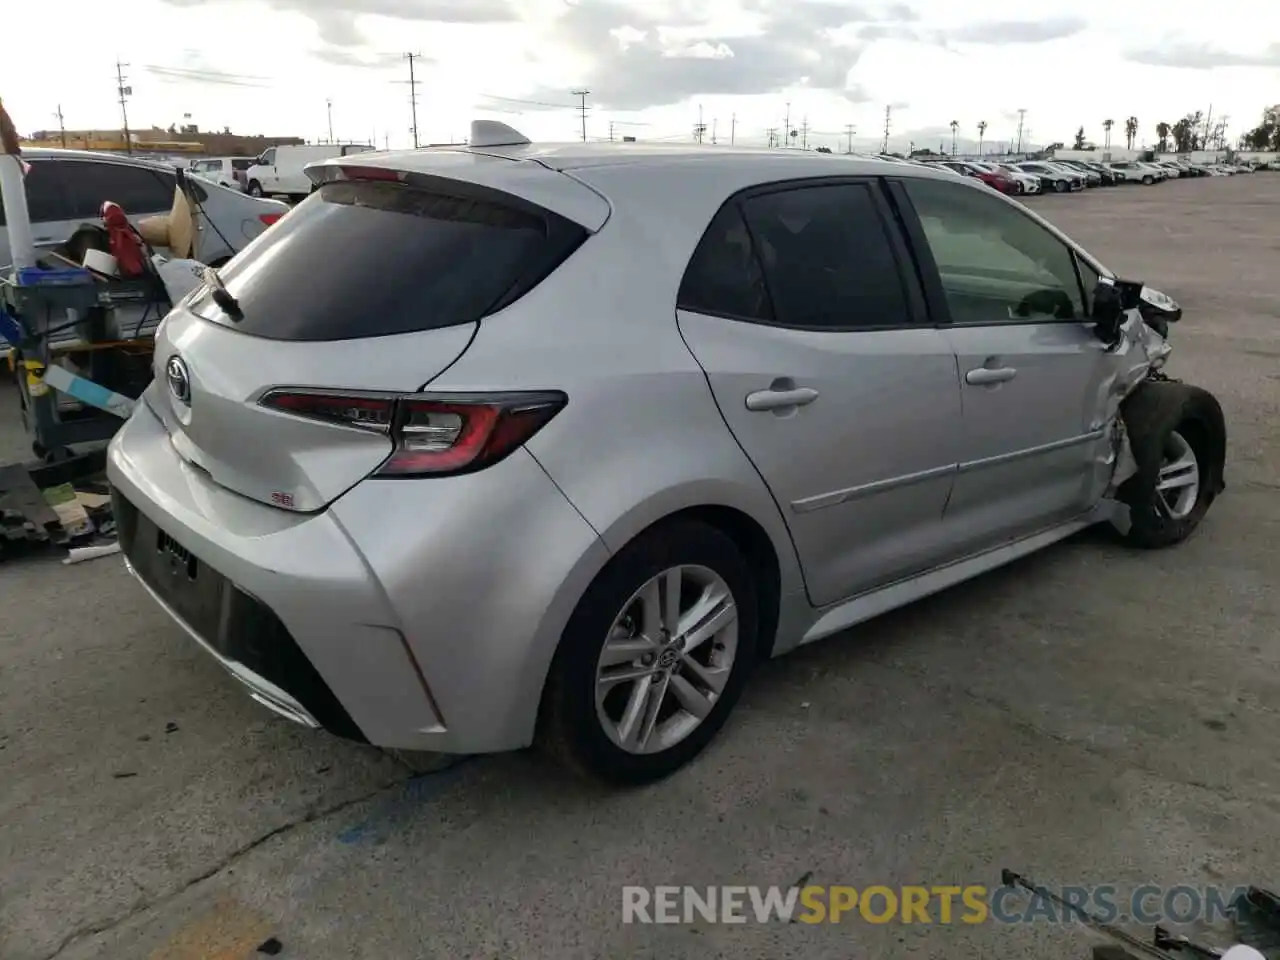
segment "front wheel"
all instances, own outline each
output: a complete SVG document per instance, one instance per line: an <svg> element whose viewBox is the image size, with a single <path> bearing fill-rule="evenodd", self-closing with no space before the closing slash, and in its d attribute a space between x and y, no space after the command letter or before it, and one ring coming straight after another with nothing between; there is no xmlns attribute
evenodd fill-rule
<svg viewBox="0 0 1280 960"><path fill-rule="evenodd" d="M264 193L260 183L256 180L251 180L248 186L248 192L251 196L258 197L262 197Z"/></svg>
<svg viewBox="0 0 1280 960"><path fill-rule="evenodd" d="M1145 185L1152 185L1154 182L1154 178L1149 175L1142 177L1142 183Z"/></svg>
<svg viewBox="0 0 1280 960"><path fill-rule="evenodd" d="M732 540L715 528L697 522L678 520L650 529L616 555L587 590L566 627L545 689L539 727L539 741L574 769L615 784L640 784L667 776L692 759L713 739L735 705L757 653L757 594L753 572Z"/></svg>
<svg viewBox="0 0 1280 960"><path fill-rule="evenodd" d="M1147 549L1177 544L1191 535L1224 485L1222 475L1226 441L1225 423L1219 402L1204 389L1173 382L1148 382L1127 400L1121 412L1138 471L1120 486L1119 499L1130 507L1130 528L1126 538L1130 544Z"/></svg>

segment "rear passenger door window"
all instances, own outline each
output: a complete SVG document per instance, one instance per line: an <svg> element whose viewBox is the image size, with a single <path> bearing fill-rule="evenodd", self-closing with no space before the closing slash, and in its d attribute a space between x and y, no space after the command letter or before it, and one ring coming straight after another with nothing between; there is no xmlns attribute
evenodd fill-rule
<svg viewBox="0 0 1280 960"><path fill-rule="evenodd" d="M167 212L172 207L175 183L174 177L144 167L115 163L74 160L59 161L70 196L75 218L95 220L99 217L102 204L107 201L114 201L131 217Z"/></svg>
<svg viewBox="0 0 1280 960"><path fill-rule="evenodd" d="M748 197L742 204L742 214L757 252L776 325L803 329L852 330L902 327L912 321L901 270L871 183L856 182L790 189Z"/></svg>
<svg viewBox="0 0 1280 960"><path fill-rule="evenodd" d="M939 274L953 324L1025 323L1049 320L1086 321L1086 302L1072 249L1017 206L987 193L958 183L911 177L902 183L920 221Z"/></svg>

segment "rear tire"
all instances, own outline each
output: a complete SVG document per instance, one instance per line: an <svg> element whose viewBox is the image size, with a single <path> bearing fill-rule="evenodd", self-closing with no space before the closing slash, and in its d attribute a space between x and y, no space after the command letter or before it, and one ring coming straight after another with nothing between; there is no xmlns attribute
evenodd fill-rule
<svg viewBox="0 0 1280 960"><path fill-rule="evenodd" d="M1154 178L1150 175L1144 175L1141 182L1145 185L1152 185L1154 182Z"/></svg>
<svg viewBox="0 0 1280 960"><path fill-rule="evenodd" d="M666 777L694 758L714 738L735 705L755 659L758 646L758 606L755 579L749 564L731 539L714 527L695 521L675 520L647 530L610 560L584 594L565 629L544 692L538 734L539 743L572 769L612 784L635 785ZM672 583L680 584L679 618L666 612ZM685 653L681 637L698 642ZM712 624L714 631L693 629L700 624ZM628 725L628 715L640 719Z"/></svg>
<svg viewBox="0 0 1280 960"><path fill-rule="evenodd" d="M1218 400L1202 388L1171 382L1148 382L1126 400L1121 412L1138 472L1122 484L1117 497L1130 507L1130 529L1125 539L1133 546L1151 549L1180 543L1193 533L1224 486L1222 477L1226 439L1225 422Z"/></svg>
<svg viewBox="0 0 1280 960"><path fill-rule="evenodd" d="M1055 191L1060 193L1069 191L1069 185L1067 181L1063 180L1057 180L1054 185Z"/></svg>

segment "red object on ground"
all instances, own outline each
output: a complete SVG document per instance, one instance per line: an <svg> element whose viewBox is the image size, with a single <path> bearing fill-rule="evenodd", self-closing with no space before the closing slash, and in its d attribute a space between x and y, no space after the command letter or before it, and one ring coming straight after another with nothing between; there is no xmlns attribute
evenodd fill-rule
<svg viewBox="0 0 1280 960"><path fill-rule="evenodd" d="M146 246L135 229L129 222L123 209L116 202L106 201L101 208L101 218L108 232L110 252L116 258L121 277L138 277L146 271Z"/></svg>

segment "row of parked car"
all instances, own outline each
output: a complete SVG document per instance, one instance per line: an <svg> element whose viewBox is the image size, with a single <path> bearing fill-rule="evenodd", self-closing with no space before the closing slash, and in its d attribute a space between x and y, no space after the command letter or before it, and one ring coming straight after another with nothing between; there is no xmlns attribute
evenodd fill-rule
<svg viewBox="0 0 1280 960"><path fill-rule="evenodd" d="M1028 161L908 160L885 155L881 158L895 162L919 164L978 179L1002 193L1020 196L1051 192L1066 193L1094 187L1136 183L1148 185L1185 177L1224 176L1255 172L1261 165L1239 163L1195 163L1181 159L1104 161L1057 159Z"/></svg>

